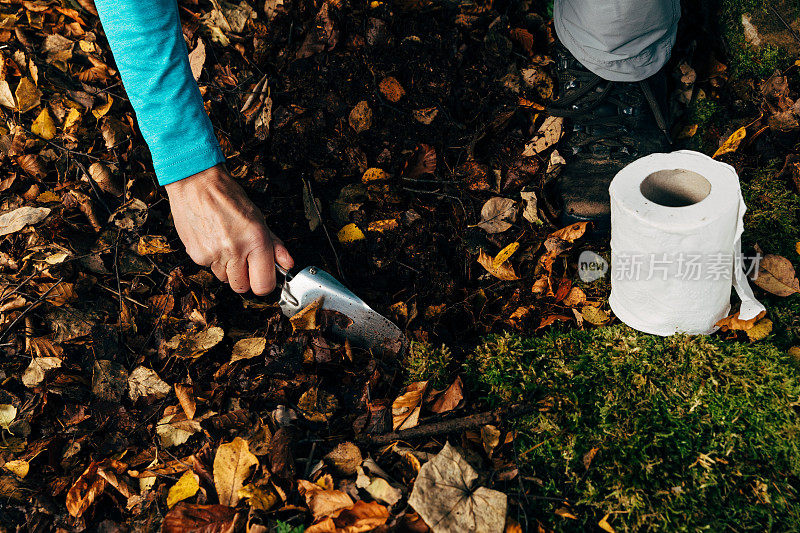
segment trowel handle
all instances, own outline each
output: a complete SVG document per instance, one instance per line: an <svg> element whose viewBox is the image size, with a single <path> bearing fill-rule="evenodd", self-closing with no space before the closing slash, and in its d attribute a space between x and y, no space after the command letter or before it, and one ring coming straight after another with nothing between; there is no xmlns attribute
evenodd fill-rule
<svg viewBox="0 0 800 533"><path fill-rule="evenodd" d="M276 263L275 262L275 267L277 272L283 276L285 281L287 282L291 280L293 276L290 272L289 270L283 268Z"/></svg>

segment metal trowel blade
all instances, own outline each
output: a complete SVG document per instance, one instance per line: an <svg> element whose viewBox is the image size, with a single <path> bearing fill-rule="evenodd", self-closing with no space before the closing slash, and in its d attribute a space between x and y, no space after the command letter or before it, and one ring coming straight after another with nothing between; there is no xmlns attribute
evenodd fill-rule
<svg viewBox="0 0 800 533"><path fill-rule="evenodd" d="M334 313L331 328L332 332L349 340L351 344L383 355L400 355L406 347L407 340L400 329L391 321L371 308L367 304L328 273L314 266L304 269L295 275L287 278L283 285L279 304L284 315L292 317L317 299L322 298L321 309Z"/></svg>

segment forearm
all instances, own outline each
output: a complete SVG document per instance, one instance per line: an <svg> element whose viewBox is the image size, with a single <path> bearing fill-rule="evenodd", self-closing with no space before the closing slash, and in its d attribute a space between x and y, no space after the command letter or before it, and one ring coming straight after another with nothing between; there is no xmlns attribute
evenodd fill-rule
<svg viewBox="0 0 800 533"><path fill-rule="evenodd" d="M207 169L224 160L189 65L185 43L182 35L176 0L94 0L131 103L135 111L141 132L150 149L159 183L168 184Z"/></svg>

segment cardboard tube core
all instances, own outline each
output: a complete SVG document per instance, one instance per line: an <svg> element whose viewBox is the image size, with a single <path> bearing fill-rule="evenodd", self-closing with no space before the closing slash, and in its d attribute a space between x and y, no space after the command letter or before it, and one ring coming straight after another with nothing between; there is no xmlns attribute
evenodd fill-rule
<svg viewBox="0 0 800 533"><path fill-rule="evenodd" d="M711 183L703 176L695 172L684 169L669 169L658 171L648 175L641 183L640 190L645 198L657 204L668 207L684 207L698 203L708 196L711 190Z"/></svg>

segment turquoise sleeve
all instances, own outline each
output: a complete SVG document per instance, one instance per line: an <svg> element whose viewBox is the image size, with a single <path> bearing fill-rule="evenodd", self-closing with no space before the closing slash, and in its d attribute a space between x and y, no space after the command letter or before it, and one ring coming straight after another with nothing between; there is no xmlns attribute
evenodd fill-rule
<svg viewBox="0 0 800 533"><path fill-rule="evenodd" d="M164 185L192 175L225 161L189 65L187 49L182 33L176 0L94 0L97 9L129 99L134 109L143 136L149 147L159 184Z"/></svg>

